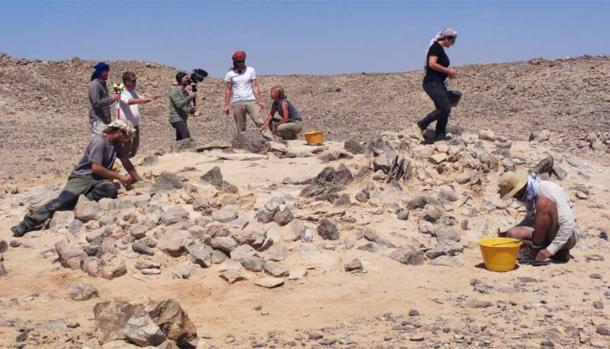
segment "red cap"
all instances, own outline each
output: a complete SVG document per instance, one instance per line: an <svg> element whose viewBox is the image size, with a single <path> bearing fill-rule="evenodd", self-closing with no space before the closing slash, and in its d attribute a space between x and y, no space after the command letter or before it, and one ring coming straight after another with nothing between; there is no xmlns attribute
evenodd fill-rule
<svg viewBox="0 0 610 349"><path fill-rule="evenodd" d="M233 60L245 59L246 57L246 53L243 51L237 51L233 54L232 59Z"/></svg>

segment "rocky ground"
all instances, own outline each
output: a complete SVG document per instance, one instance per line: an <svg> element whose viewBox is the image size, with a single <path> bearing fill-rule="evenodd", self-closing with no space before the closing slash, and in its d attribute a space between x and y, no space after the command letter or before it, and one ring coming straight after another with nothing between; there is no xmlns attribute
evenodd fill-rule
<svg viewBox="0 0 610 349"><path fill-rule="evenodd" d="M496 129L465 133L453 127L451 140L425 146L416 131L381 132L373 136L309 147L300 141L266 143L250 133L232 140L231 146L173 146L178 151L138 157L137 168L148 180L129 191L121 191L119 199L90 202L82 197L75 210L56 214L47 229L12 239L9 230L29 208L56 194L66 178L59 177L33 188L15 180L4 182L0 204L0 348L234 348L327 348L535 348L610 347L610 266L607 257L610 222L610 190L607 173L607 139L590 133L577 148L570 134L547 130L533 133L530 140L518 140ZM496 273L485 270L477 242L479 238L492 236L518 222L525 210L516 203L500 200L496 193L497 179L506 169L528 168L561 184L570 196L582 235L569 263L536 267L521 264L512 272Z"/></svg>
<svg viewBox="0 0 610 349"><path fill-rule="evenodd" d="M586 137L592 132L605 139L610 131L610 98L607 92L610 87L610 59L606 56L584 57L553 60L533 59L524 62L472 65L457 67L460 77L450 82L450 88L461 90L464 95L459 107L454 109L450 123L475 133L486 127L517 140L528 140L530 133L548 129L561 136L572 152L579 156L588 156ZM62 176L74 166L88 140L87 115L88 106L87 85L94 62L75 59L63 61L26 60L0 54L0 139L0 158L3 162L0 179L43 183L51 176ZM332 76L271 76L258 70L262 96L268 101L269 88L278 83L284 85L289 97L301 111L306 123L305 129L323 129L329 139L340 141L355 139L362 142L384 131L403 131L432 109L432 104L421 88L422 70L405 73L340 75ZM192 135L203 144L231 141L234 129L223 113L224 88L221 79L209 78L200 87L199 115L190 120ZM145 95L165 94L174 81L176 69L150 62L120 61L111 63L111 82L119 81L122 71L130 70L138 75L138 89ZM160 100L142 107L142 155L168 150L174 136L167 120L167 99Z"/></svg>

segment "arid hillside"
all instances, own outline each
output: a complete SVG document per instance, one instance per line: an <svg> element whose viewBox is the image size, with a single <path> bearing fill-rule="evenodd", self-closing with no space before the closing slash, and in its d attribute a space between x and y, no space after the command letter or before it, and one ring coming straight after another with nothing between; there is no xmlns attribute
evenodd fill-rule
<svg viewBox="0 0 610 349"><path fill-rule="evenodd" d="M531 132L546 129L562 134L574 146L590 132L601 133L603 142L610 127L610 57L584 57L549 61L536 58L525 62L473 65L458 67L460 78L450 82L450 88L462 90L464 96L458 108L454 109L450 123L472 131L488 128L517 139L526 140ZM62 61L24 60L0 54L0 136L3 141L0 147L0 156L3 160L2 176L56 174L64 174L81 155L82 147L88 142L87 113L87 85L94 62L77 59ZM322 128L330 139L341 140L349 138L363 140L384 130L399 131L411 127L414 121L429 111L432 104L421 88L422 71L401 73L324 76L266 76L264 71L259 71L263 95L268 98L268 89L275 84L284 85L290 98L301 111L309 129ZM205 79L201 89L200 114L190 121L192 135L201 143L231 140L234 130L232 122L223 115L223 84L221 79ZM129 70L138 74L139 91L146 95L166 93L173 81L176 69L150 62L111 61L111 82L119 81L122 71ZM143 138L141 155L168 149L173 139L173 131L167 121L167 101L163 99L153 104L142 106Z"/></svg>

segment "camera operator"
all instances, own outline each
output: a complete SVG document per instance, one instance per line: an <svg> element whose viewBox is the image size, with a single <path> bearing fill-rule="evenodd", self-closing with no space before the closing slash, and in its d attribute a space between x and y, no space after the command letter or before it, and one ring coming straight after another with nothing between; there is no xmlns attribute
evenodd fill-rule
<svg viewBox="0 0 610 349"><path fill-rule="evenodd" d="M196 109L193 103L196 99L197 93L193 91L190 95L186 89L186 88L191 82L190 76L186 72L180 71L176 75L177 86L171 88L169 94L169 121L176 132L176 141L184 139L191 138L187 123L188 116L195 113Z"/></svg>

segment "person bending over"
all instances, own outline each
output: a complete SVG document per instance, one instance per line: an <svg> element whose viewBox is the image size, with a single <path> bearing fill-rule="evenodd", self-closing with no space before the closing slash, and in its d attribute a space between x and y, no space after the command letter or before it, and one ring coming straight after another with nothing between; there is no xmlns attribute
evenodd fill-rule
<svg viewBox="0 0 610 349"><path fill-rule="evenodd" d="M51 218L56 211L65 210L72 210L76 205L80 195L85 195L88 199L97 201L103 198L116 198L118 193L118 185L114 184L115 180L127 188L137 181L142 180L131 162L123 147L130 143L135 131L132 124L126 120L118 120L111 123L103 130L101 135L93 135L91 140L87 146L84 154L78 165L71 173L65 186L59 196L26 215L21 222L11 228L14 237L20 237L28 232L42 228L46 221ZM112 170L115 160L118 157L129 174L122 175Z"/></svg>
<svg viewBox="0 0 610 349"><path fill-rule="evenodd" d="M193 103L196 99L197 93L193 91L190 95L186 89L186 87L191 83L190 76L185 72L181 71L176 74L177 86L171 88L169 94L169 121L176 133L176 141L191 138L190 132L188 128L187 121L189 115L194 114L197 109Z"/></svg>
<svg viewBox="0 0 610 349"><path fill-rule="evenodd" d="M537 174L528 174L527 170L509 171L501 177L498 182L500 196L504 199L515 198L527 207L527 216L521 223L506 232L506 236L518 239L529 243L523 246L526 259L546 260L550 258L559 262L567 262L570 257L569 250L575 246L579 231L571 207L570 201L564 190L554 182L541 180Z"/></svg>

